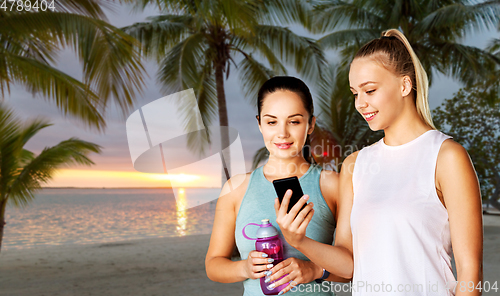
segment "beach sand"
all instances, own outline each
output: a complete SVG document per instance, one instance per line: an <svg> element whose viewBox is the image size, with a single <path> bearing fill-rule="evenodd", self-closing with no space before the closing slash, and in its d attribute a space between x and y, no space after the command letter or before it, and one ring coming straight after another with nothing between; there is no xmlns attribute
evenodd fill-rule
<svg viewBox="0 0 500 296"><path fill-rule="evenodd" d="M184 237L156 238L102 244L53 246L21 250L3 250L0 254L0 295L18 296L39 295L53 296L62 295L183 295L243 295L242 283L225 284L213 282L207 278L204 265L205 255L209 245L210 235L193 235ZM500 281L500 216L484 215L484 280L491 283ZM338 293L338 295L350 295L350 293ZM497 293L491 292L484 295L493 295Z"/></svg>

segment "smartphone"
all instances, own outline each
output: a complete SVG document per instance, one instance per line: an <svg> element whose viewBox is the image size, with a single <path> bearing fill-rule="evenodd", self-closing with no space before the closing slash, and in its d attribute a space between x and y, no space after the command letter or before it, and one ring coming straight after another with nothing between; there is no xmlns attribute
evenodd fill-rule
<svg viewBox="0 0 500 296"><path fill-rule="evenodd" d="M298 178L295 176L287 178L273 180L273 184L281 205L285 194L288 189L292 189L292 195L288 207L287 214L291 209L300 199L304 194L300 185ZM307 204L306 202L301 209L302 210Z"/></svg>

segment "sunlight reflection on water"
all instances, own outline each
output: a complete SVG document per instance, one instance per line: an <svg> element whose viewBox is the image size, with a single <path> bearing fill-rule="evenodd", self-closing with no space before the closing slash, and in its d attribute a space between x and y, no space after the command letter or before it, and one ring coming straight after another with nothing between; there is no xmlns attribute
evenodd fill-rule
<svg viewBox="0 0 500 296"><path fill-rule="evenodd" d="M216 200L203 204L203 197L220 193L220 188L209 189L203 188L187 188L174 190L184 190L177 204L172 189L43 189L36 196L35 200L26 208L18 208L8 205L6 212L6 221L2 249L23 249L43 245L82 244L111 242L123 240L156 237L180 236L198 234L206 234L211 232L215 210ZM187 204L188 197L192 201L194 197L201 206L188 209Z"/></svg>

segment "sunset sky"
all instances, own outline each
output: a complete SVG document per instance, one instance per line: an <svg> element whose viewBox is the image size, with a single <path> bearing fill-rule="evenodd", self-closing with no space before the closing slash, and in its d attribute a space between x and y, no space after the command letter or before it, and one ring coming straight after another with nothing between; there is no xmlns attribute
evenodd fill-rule
<svg viewBox="0 0 500 296"><path fill-rule="evenodd" d="M107 116L107 128L103 133L87 128L82 121L62 115L53 102L48 102L42 97L35 98L21 87L17 85L11 87L10 96L6 96L6 101L22 119L26 119L38 117L43 117L48 119L54 124L38 134L27 144L26 148L38 154L44 147L54 145L71 137L75 137L98 144L103 147L103 152L98 155L91 155L91 159L96 163L91 167L76 166L61 169L52 181L45 186L54 187L169 187L172 180L182 183L187 187L195 186L210 187L220 185L220 172L209 176L193 175L188 173L182 174L148 174L135 171L132 163L127 141L125 123L126 117L139 107L170 94L161 92L156 80L157 65L150 61L145 64L149 77L145 78L147 85L142 95L137 99L137 103L127 116L122 116L115 110L111 110ZM255 152L264 145L257 124L255 117L257 111L244 96L238 80L235 68L225 83L226 96L230 126L238 130L241 140L247 172L251 169L252 158ZM441 75L437 75L430 90L430 107L434 108L442 103L443 99L451 97L460 87L457 83ZM113 13L108 14L110 22L117 27L121 27L145 20L147 16L157 14L151 8L143 13L130 13L131 9L126 6L122 6ZM76 78L81 79L81 66L72 51L63 51L60 55L58 67L68 74ZM473 45L483 48L487 46L488 42L497 33L492 32L468 38L464 43L468 45ZM300 28L292 28L296 33L313 37ZM334 53L329 53L329 59L335 59ZM294 71L289 69L289 75L295 75ZM218 125L218 119L214 124Z"/></svg>

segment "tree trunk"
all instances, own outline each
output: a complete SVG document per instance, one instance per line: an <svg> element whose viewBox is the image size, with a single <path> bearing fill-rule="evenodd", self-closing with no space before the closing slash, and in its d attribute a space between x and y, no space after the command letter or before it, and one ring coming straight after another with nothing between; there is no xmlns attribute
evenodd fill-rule
<svg viewBox="0 0 500 296"><path fill-rule="evenodd" d="M231 176L230 171L229 135L228 128L229 127L224 85L224 79L223 74L224 64L221 60L215 63L215 75L217 94L218 102L219 120L221 135L221 148L228 147L223 153L221 150L221 158L223 167L222 171L223 169L222 186L228 178Z"/></svg>
<svg viewBox="0 0 500 296"><path fill-rule="evenodd" d="M1 249L3 237L5 222L5 213L7 202L7 198L4 198L0 204L0 251L1 253Z"/></svg>

